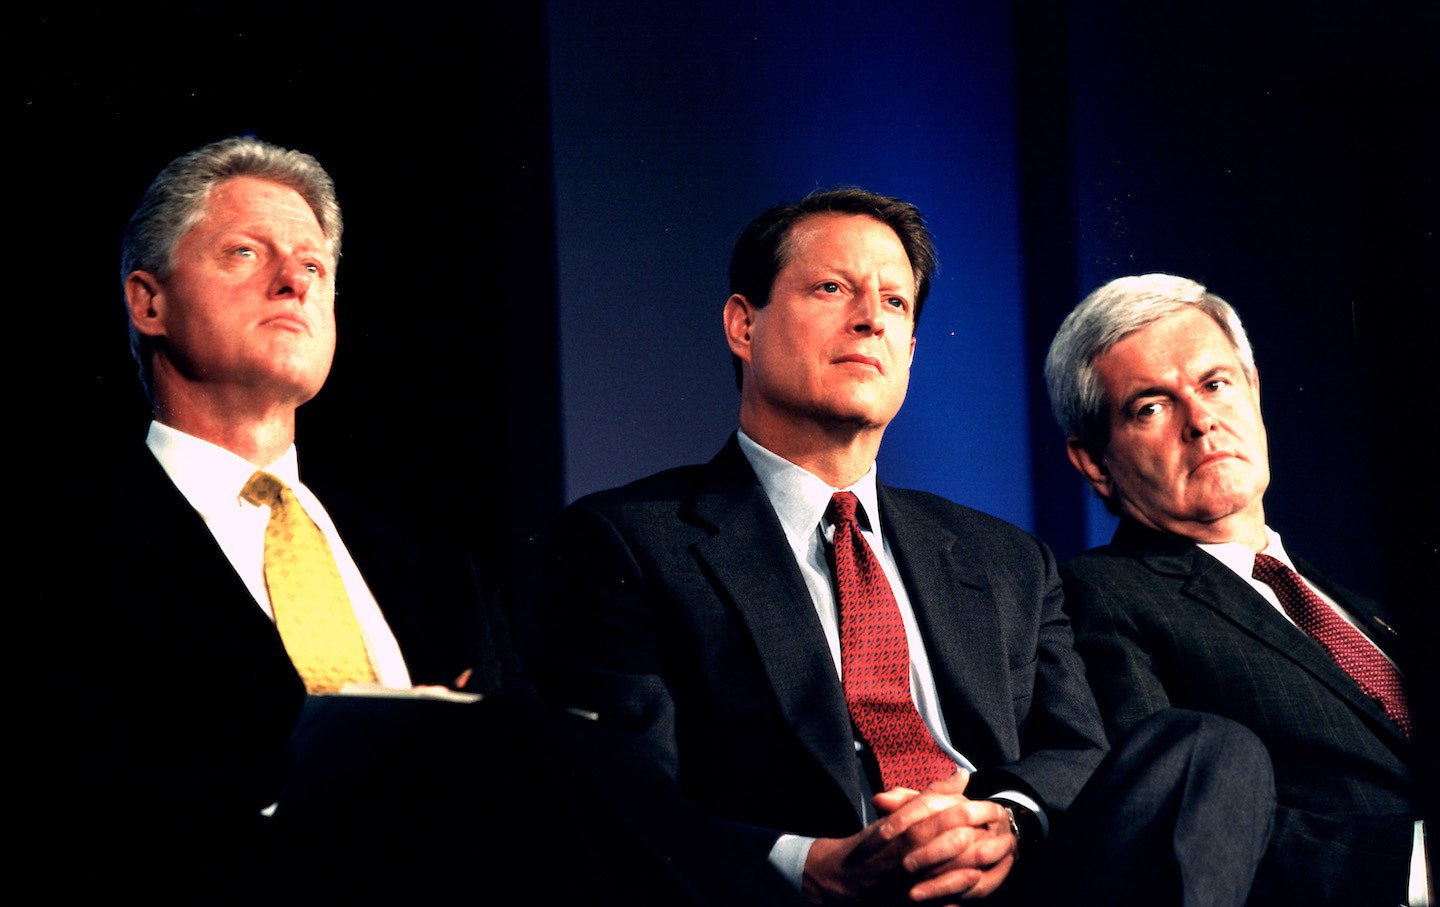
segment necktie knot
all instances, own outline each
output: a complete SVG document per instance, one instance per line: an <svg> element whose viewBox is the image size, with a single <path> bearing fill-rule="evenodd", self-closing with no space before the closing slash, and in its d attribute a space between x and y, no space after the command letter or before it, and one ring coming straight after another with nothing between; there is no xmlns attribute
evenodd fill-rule
<svg viewBox="0 0 1440 907"><path fill-rule="evenodd" d="M242 488L240 496L249 502L258 506L265 505L273 508L277 507L281 499L282 491L286 489L286 485L277 477L262 470L254 473Z"/></svg>
<svg viewBox="0 0 1440 907"><path fill-rule="evenodd" d="M1256 553L1252 574L1253 578L1272 586L1277 581L1290 579L1285 575L1292 571L1280 560L1264 553Z"/></svg>
<svg viewBox="0 0 1440 907"><path fill-rule="evenodd" d="M858 508L859 504L857 496L853 492L841 491L832 495L829 512L836 524L846 523L851 524L858 524Z"/></svg>
<svg viewBox="0 0 1440 907"><path fill-rule="evenodd" d="M860 506L860 498L855 497L855 491L838 491L829 496L829 513L836 523L855 523Z"/></svg>

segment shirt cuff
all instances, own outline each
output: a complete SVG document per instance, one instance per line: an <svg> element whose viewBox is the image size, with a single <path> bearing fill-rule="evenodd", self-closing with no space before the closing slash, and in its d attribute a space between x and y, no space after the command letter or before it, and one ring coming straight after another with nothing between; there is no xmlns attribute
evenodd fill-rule
<svg viewBox="0 0 1440 907"><path fill-rule="evenodd" d="M802 888L804 869L809 850L816 839L792 834L782 834L773 845L768 857L770 864L785 878L792 884L797 892Z"/></svg>

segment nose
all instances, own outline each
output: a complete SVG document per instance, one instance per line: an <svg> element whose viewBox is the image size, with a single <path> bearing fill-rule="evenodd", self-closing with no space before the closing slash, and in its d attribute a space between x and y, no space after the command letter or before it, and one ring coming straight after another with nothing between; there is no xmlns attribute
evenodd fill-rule
<svg viewBox="0 0 1440 907"><path fill-rule="evenodd" d="M307 264L293 257L283 257L279 260L270 288L270 294L274 299L293 296L304 302L314 276Z"/></svg>
<svg viewBox="0 0 1440 907"><path fill-rule="evenodd" d="M1190 399L1187 404L1187 419L1185 427L1187 437L1197 440L1215 429L1217 425L1217 418L1212 408L1198 399Z"/></svg>
<svg viewBox="0 0 1440 907"><path fill-rule="evenodd" d="M863 287L855 293L852 303L852 312L851 329L857 333L883 333L885 329L884 310L884 300L876 287Z"/></svg>

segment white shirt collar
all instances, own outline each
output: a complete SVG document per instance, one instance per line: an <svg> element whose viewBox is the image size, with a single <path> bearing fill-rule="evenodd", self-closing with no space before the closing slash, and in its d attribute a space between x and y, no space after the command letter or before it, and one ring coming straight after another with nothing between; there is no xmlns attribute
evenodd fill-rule
<svg viewBox="0 0 1440 907"><path fill-rule="evenodd" d="M742 452L750 463L777 514L788 541L796 550L808 543L820 523L834 493L841 490L852 491L859 499L863 512L862 523L868 519L868 529L877 539L881 538L875 463L871 464L865 475L847 489L837 489L803 468L764 448L740 430L738 436Z"/></svg>
<svg viewBox="0 0 1440 907"><path fill-rule="evenodd" d="M203 515L219 512L223 509L250 505L238 496L244 485L257 470L255 465L227 449L156 421L151 423L146 443L177 487L196 510ZM297 448L292 444L281 457L264 469L293 488L299 485Z"/></svg>
<svg viewBox="0 0 1440 907"><path fill-rule="evenodd" d="M1197 543L1198 547L1217 559L1242 578L1252 577L1256 552L1239 542L1226 542L1224 543ZM1284 547L1279 533L1266 526L1267 543L1264 553L1279 560L1292 570L1296 569Z"/></svg>

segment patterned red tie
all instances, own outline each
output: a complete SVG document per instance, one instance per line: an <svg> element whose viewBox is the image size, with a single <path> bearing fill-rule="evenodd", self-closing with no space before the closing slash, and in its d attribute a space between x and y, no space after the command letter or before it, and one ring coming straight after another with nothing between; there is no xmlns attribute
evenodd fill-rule
<svg viewBox="0 0 1440 907"><path fill-rule="evenodd" d="M1299 627L1316 639L1327 651L1343 671L1353 679L1364 693L1376 701L1408 737L1411 732L1411 723L1402 680L1394 665L1357 629L1338 614L1301 580L1297 574L1278 559L1262 553L1256 555L1252 576L1273 588L1284 609Z"/></svg>
<svg viewBox="0 0 1440 907"><path fill-rule="evenodd" d="M918 790L955 774L957 765L939 748L918 712L911 696L909 651L902 619L890 584L857 524L858 498L848 491L833 494L829 513L835 524L834 553L837 597L839 601L842 674L847 705L857 729L876 757L885 789L900 786Z"/></svg>

